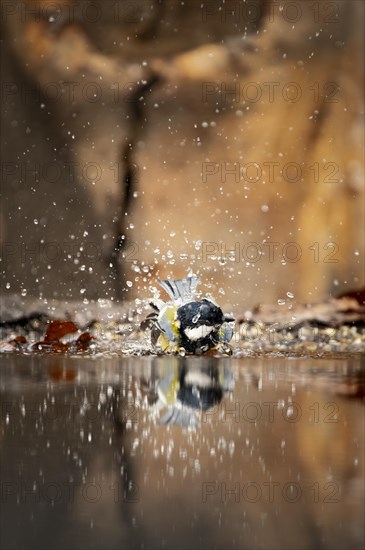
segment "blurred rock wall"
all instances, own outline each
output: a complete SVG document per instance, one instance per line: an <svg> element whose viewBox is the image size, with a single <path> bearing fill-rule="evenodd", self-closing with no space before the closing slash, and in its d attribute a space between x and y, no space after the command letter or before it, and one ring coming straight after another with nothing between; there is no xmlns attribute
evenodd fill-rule
<svg viewBox="0 0 365 550"><path fill-rule="evenodd" d="M362 284L364 241L362 231L364 217L362 88L363 76L362 2L303 2L239 1L179 2L174 0L53 2L3 2L2 95L2 252L3 292L58 298L127 298L149 296L151 283L157 278L185 276L190 270L200 274L207 289L232 308L248 307L258 302L294 299L309 301Z"/></svg>

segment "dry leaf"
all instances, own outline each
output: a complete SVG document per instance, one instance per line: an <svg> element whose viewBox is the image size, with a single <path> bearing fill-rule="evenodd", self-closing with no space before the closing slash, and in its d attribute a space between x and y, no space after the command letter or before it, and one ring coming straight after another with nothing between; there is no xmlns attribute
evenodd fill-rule
<svg viewBox="0 0 365 550"><path fill-rule="evenodd" d="M78 330L77 326L73 322L69 321L64 321L56 320L50 322L47 328L45 337L44 341L49 343L50 342L58 341L64 336L68 334L77 332Z"/></svg>

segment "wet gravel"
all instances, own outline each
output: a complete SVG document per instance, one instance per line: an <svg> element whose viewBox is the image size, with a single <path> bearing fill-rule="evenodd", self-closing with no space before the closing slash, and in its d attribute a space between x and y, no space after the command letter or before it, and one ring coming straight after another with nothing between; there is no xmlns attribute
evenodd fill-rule
<svg viewBox="0 0 365 550"><path fill-rule="evenodd" d="M79 332L71 338L76 338L86 330L93 337L87 350L79 353L135 356L162 354L161 350L152 346L149 331L140 330L140 324L150 310L144 303L116 304L107 300L100 300L88 303L26 300L13 297L2 302L0 332L0 352L37 353L37 346L33 345L41 340L51 319L73 320L79 328ZM359 355L365 353L365 322L361 315L352 311L348 321L341 307L341 317L336 319L337 312L333 313L333 306L327 318L322 314L330 308L327 302L324 307L315 309L317 319L309 317L307 307L303 316L301 305L293 311L281 308L263 308L256 312L245 312L245 316L236 315L235 331L228 354L239 357L266 354L319 357L335 354ZM216 355L228 353L223 350L209 352ZM69 336L62 338L63 343L71 340ZM180 354L184 355L185 351L181 350Z"/></svg>

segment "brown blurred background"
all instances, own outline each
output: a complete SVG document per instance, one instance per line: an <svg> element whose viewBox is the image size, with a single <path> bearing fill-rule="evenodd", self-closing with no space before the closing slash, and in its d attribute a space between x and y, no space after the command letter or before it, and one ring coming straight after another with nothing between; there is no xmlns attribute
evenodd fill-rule
<svg viewBox="0 0 365 550"><path fill-rule="evenodd" d="M363 284L364 222L363 142L363 3L355 0L330 2L212 1L206 2L165 0L28 2L2 1L2 170L2 292L61 299L147 297L156 278L185 276L190 269L201 276L205 287L223 304L240 310L258 303L285 299L313 301Z"/></svg>

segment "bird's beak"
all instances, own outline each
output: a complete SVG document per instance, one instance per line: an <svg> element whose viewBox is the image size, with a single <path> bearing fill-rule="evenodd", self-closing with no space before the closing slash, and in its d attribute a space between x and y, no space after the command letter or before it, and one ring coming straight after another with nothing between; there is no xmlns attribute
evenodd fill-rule
<svg viewBox="0 0 365 550"><path fill-rule="evenodd" d="M235 321L235 319L232 315L226 314L224 316L224 322L231 322Z"/></svg>

